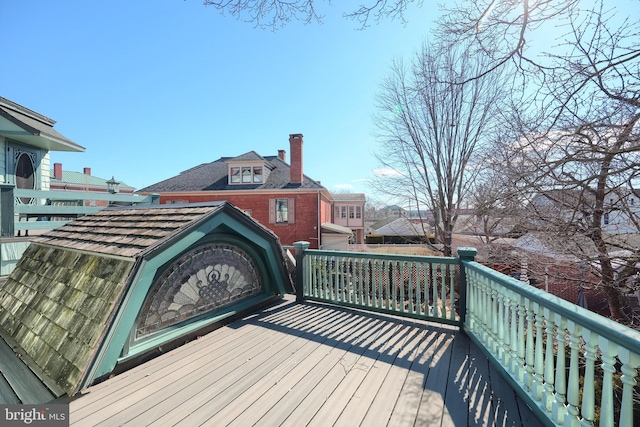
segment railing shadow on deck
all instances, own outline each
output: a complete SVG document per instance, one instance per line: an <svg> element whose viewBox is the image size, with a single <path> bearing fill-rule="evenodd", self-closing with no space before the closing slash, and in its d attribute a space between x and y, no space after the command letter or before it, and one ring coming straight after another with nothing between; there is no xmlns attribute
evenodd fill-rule
<svg viewBox="0 0 640 427"><path fill-rule="evenodd" d="M482 351L501 375L531 407L539 421L546 424L571 426L600 424L604 426L617 425L632 427L640 416L640 392L637 381L640 364L640 333L484 266L474 261L476 251L472 248L458 248L459 258L416 257L308 250L306 242L296 242L297 301L316 300L334 304L457 325ZM426 294L434 298L434 302L426 301Z"/></svg>
<svg viewBox="0 0 640 427"><path fill-rule="evenodd" d="M488 361L463 333L451 326L402 318L313 302L301 304L283 304L268 313L261 313L245 320L262 327L279 332L298 336L338 351L349 352L358 359L352 366L344 366L345 381L351 370L361 369L369 371L374 363L381 363L388 367L394 366L407 370L406 381L419 381L423 399L413 410L405 415L412 425L419 418L419 425L521 425L522 415L532 421L529 425L536 425L532 414L520 400L519 408L514 390L500 378L490 378ZM496 380L502 387L502 395L496 393Z"/></svg>

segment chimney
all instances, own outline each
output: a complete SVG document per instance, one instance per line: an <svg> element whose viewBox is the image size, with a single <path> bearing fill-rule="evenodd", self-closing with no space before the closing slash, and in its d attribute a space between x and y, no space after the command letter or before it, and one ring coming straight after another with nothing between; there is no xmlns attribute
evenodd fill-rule
<svg viewBox="0 0 640 427"><path fill-rule="evenodd" d="M278 155L279 159L286 163L286 151L282 149L281 149L279 150L278 151Z"/></svg>
<svg viewBox="0 0 640 427"><path fill-rule="evenodd" d="M290 144L291 159L290 168L290 183L301 184L303 180L303 155L302 157L303 135L301 134L290 134L289 140Z"/></svg>
<svg viewBox="0 0 640 427"><path fill-rule="evenodd" d="M87 167L85 167L83 171L85 175L91 175L91 168Z"/></svg>
<svg viewBox="0 0 640 427"><path fill-rule="evenodd" d="M61 180L62 178L62 164L60 163L54 163L54 178L57 179Z"/></svg>

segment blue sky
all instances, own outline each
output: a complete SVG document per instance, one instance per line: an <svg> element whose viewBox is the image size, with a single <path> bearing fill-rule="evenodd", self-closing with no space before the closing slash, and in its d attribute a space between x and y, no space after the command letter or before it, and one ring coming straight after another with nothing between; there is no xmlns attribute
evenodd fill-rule
<svg viewBox="0 0 640 427"><path fill-rule="evenodd" d="M358 0L322 7L325 23L305 25L297 21L276 32L258 29L202 5L200 0L113 0L100 2L73 0L0 0L0 26L5 34L0 71L0 95L56 120L56 130L87 149L84 153L51 152L51 161L62 163L65 170L82 171L83 167L91 167L93 175L106 178L114 177L138 189L170 177L196 165L253 150L262 155L276 155L279 148L289 151L288 134L304 134L304 174L321 181L328 190L372 193L366 182L378 165L371 153L377 148L372 117L375 111L375 97L394 57L409 57L427 39L429 28L439 9L428 0L423 7L409 10L407 25L389 20L359 32L356 22L342 18L342 12L358 5Z"/></svg>

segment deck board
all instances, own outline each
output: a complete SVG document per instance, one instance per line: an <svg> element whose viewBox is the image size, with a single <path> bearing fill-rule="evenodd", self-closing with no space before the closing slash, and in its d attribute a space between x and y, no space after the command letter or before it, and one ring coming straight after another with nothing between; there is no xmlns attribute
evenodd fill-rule
<svg viewBox="0 0 640 427"><path fill-rule="evenodd" d="M221 328L104 382L89 388L70 403L70 425L85 426L147 425L282 426L380 426L501 425L508 426L535 425L535 418L474 344L454 327L363 312L314 303L297 304L289 298L280 304Z"/></svg>

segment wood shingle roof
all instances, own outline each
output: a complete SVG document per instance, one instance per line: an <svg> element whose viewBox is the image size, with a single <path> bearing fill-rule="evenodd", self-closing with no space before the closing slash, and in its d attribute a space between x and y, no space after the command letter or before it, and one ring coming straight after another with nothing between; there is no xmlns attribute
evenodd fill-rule
<svg viewBox="0 0 640 427"><path fill-rule="evenodd" d="M35 239L35 243L50 244L74 250L94 252L115 256L135 257L151 249L161 242L201 219L205 215L218 210L223 203L211 203L206 205L173 206L169 205L111 210L105 209L94 214L82 217L59 228L51 231Z"/></svg>

